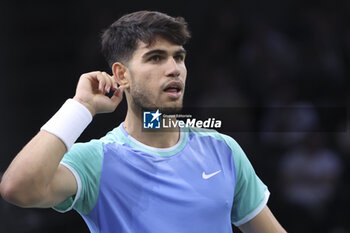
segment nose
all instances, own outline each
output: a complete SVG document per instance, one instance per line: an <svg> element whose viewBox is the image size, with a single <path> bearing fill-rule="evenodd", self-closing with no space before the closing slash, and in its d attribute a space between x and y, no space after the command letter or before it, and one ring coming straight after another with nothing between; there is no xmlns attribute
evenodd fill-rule
<svg viewBox="0 0 350 233"><path fill-rule="evenodd" d="M169 77L179 77L181 72L180 71L179 65L173 57L172 57L168 59L167 66L166 76Z"/></svg>

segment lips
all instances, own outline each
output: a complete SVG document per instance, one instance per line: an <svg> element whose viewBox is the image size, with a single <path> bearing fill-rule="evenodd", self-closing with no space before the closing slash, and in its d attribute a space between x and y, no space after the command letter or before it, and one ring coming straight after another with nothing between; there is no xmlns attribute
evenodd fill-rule
<svg viewBox="0 0 350 233"><path fill-rule="evenodd" d="M163 90L165 92L166 92L169 97L173 99L176 99L180 97L182 93L183 88L183 84L181 82L173 81L169 83L168 83Z"/></svg>
<svg viewBox="0 0 350 233"><path fill-rule="evenodd" d="M182 90L183 88L183 86L181 82L171 81L173 82L168 83L163 90L166 92L178 92Z"/></svg>

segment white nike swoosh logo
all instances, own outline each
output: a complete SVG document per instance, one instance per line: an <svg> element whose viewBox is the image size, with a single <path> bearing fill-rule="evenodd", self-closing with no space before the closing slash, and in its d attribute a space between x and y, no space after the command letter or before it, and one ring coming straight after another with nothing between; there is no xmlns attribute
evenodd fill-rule
<svg viewBox="0 0 350 233"><path fill-rule="evenodd" d="M212 177L221 172L221 170L219 170L210 174L206 174L204 171L202 174L202 178L204 179L208 179Z"/></svg>

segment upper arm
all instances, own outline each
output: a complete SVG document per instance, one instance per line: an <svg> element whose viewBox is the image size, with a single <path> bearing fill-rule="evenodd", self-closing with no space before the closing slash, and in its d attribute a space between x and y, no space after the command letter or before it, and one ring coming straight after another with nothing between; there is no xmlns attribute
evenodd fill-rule
<svg viewBox="0 0 350 233"><path fill-rule="evenodd" d="M80 213L88 212L96 198L99 186L99 178L102 162L102 143L96 140L93 140L87 143L76 143L64 156L43 196L42 201L35 207L54 207L54 209L60 212L65 212L74 208Z"/></svg>
<svg viewBox="0 0 350 233"><path fill-rule="evenodd" d="M75 195L78 187L77 182L74 176L70 170L64 166L60 164L54 175L54 176L51 182L47 188L46 194L44 196L41 202L36 207L46 208L47 207L52 207L60 203L61 203L70 197Z"/></svg>
<svg viewBox="0 0 350 233"><path fill-rule="evenodd" d="M263 209L267 202L270 194L268 190L266 185L262 182L256 174L250 162L242 149L237 142L230 137L226 136L225 139L227 143L231 148L234 160L236 182L235 187L233 204L231 214L231 220L234 225L238 226L243 224L247 222L253 218Z"/></svg>
<svg viewBox="0 0 350 233"><path fill-rule="evenodd" d="M52 188L51 187L52 193L51 200L58 201L54 203L50 203L50 206L54 206L54 209L60 212L65 212L74 208L77 211L82 214L89 213L97 200L99 189L100 176L102 167L103 153L103 149L102 142L98 140L93 140L87 143L76 143L64 157L61 162L61 164L57 173L57 181L55 176ZM65 189L64 186L68 186Z"/></svg>
<svg viewBox="0 0 350 233"><path fill-rule="evenodd" d="M261 212L252 219L249 221L239 226L239 229L244 233L284 233L286 232L276 219L267 206L265 206Z"/></svg>

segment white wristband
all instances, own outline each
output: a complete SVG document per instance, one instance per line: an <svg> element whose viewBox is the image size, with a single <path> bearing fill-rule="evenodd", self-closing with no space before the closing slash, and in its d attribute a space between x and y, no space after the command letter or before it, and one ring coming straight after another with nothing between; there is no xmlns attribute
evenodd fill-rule
<svg viewBox="0 0 350 233"><path fill-rule="evenodd" d="M49 132L60 138L65 145L68 151L84 130L89 124L92 120L92 116L89 110L84 106L77 101L72 99L68 99L53 117L45 124L41 128L41 129Z"/></svg>

